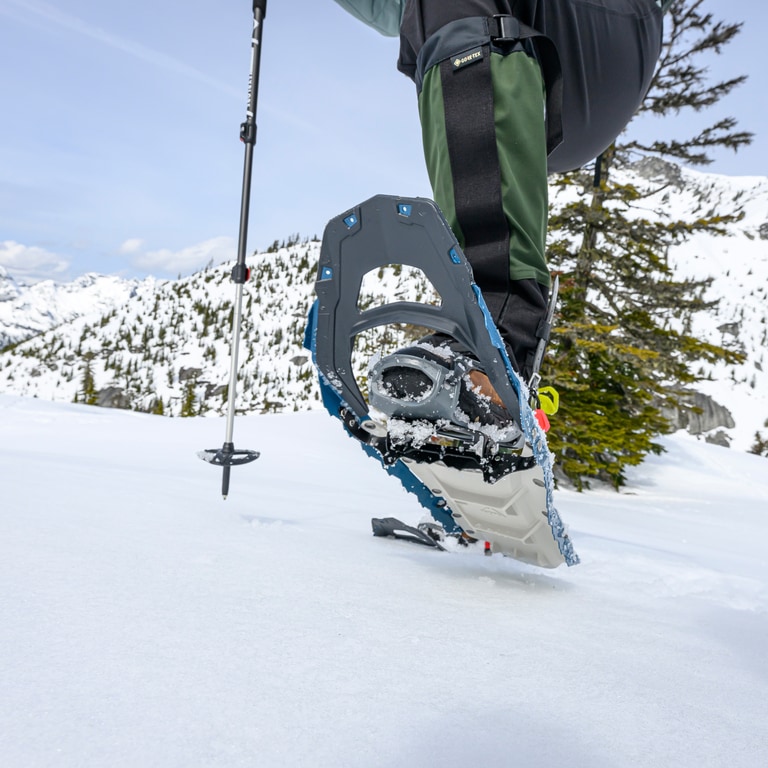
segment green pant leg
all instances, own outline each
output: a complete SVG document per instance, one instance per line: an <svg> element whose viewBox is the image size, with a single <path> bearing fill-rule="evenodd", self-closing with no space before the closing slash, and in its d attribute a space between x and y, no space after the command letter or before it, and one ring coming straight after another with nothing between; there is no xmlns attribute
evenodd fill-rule
<svg viewBox="0 0 768 768"><path fill-rule="evenodd" d="M498 286L480 286L502 334L516 360L517 367L524 373L537 344L536 331L546 307L549 278L545 257L548 197L543 81L536 61L523 51L504 55L491 53L495 128L504 215L509 229L509 284L504 291ZM419 106L426 162L435 198L461 244L465 244L454 200L454 184L462 184L462 178L454 178L446 134L445 109L440 67L433 67L425 74L419 98Z"/></svg>

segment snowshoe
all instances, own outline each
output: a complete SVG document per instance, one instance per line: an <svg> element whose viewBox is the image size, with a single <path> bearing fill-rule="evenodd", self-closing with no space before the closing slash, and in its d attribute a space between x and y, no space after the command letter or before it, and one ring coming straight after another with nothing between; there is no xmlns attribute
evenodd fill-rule
<svg viewBox="0 0 768 768"><path fill-rule="evenodd" d="M553 478L546 438L530 405L531 393L513 370L503 343L472 277L471 268L437 206L430 200L377 196L331 221L325 230L316 285L317 300L310 314L306 342L317 368L324 405L386 470L418 497L428 514L442 525L447 535L463 535L488 542L487 549L547 568L579 562L553 501ZM364 311L357 302L364 275L389 264L404 264L422 270L443 299L439 306L400 300ZM354 337L369 328L403 322L435 330L435 335L377 361L369 372L368 400L363 396L353 373L351 357Z"/></svg>

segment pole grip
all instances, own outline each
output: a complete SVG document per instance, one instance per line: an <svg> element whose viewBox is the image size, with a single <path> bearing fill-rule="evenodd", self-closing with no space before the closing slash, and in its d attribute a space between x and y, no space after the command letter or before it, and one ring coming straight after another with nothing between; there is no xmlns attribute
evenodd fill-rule
<svg viewBox="0 0 768 768"><path fill-rule="evenodd" d="M255 13L257 9L261 10L263 16L266 17L266 12L267 0L253 0L253 12Z"/></svg>

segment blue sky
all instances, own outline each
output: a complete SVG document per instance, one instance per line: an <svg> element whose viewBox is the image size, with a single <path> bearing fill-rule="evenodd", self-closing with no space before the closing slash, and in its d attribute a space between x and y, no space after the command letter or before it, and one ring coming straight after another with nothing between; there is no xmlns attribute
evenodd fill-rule
<svg viewBox="0 0 768 768"><path fill-rule="evenodd" d="M0 0L0 261L18 280L68 279L88 271L136 276L188 274L210 261L235 256L244 151L237 137L245 112L250 53L251 2L214 0L107 2L100 0ZM320 235L327 219L376 193L431 195L423 163L413 84L395 70L398 41L377 35L329 0L271 1L265 20L249 251L293 234ZM717 110L737 117L741 128L757 133L753 146L741 152L718 154L709 171L742 175L768 175L768 118L764 107L768 84L768 56L760 33L768 27L768 9L753 0L709 1L711 12L746 22L741 37L710 65L715 78L747 73L751 79ZM672 133L688 130L689 115L667 126Z"/></svg>

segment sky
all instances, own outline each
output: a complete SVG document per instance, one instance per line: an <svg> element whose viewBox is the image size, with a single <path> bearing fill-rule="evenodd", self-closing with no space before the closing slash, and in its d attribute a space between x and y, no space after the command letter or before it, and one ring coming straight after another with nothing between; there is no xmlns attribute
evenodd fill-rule
<svg viewBox="0 0 768 768"><path fill-rule="evenodd" d="M105 3L94 0L0 0L0 262L18 281L67 280L89 271L133 277L174 277L235 256L244 158L238 129L245 116L250 58L252 3L245 1L222 3L211 0ZM263 249L294 234L320 237L326 220L377 193L431 196L422 156L414 86L395 69L398 40L377 35L330 0L303 0L291 3L270 2L264 26L248 251ZM756 133L754 144L738 154L719 152L709 170L733 175L768 175L768 116L762 105L768 88L768 63L760 33L768 24L768 8L748 0L731 0L729 19L745 21L743 33L711 65L713 79L748 73L750 80L707 117L734 114L741 128ZM681 116L669 130L686 131L691 117ZM722 14L722 4L709 0L710 10Z"/></svg>

